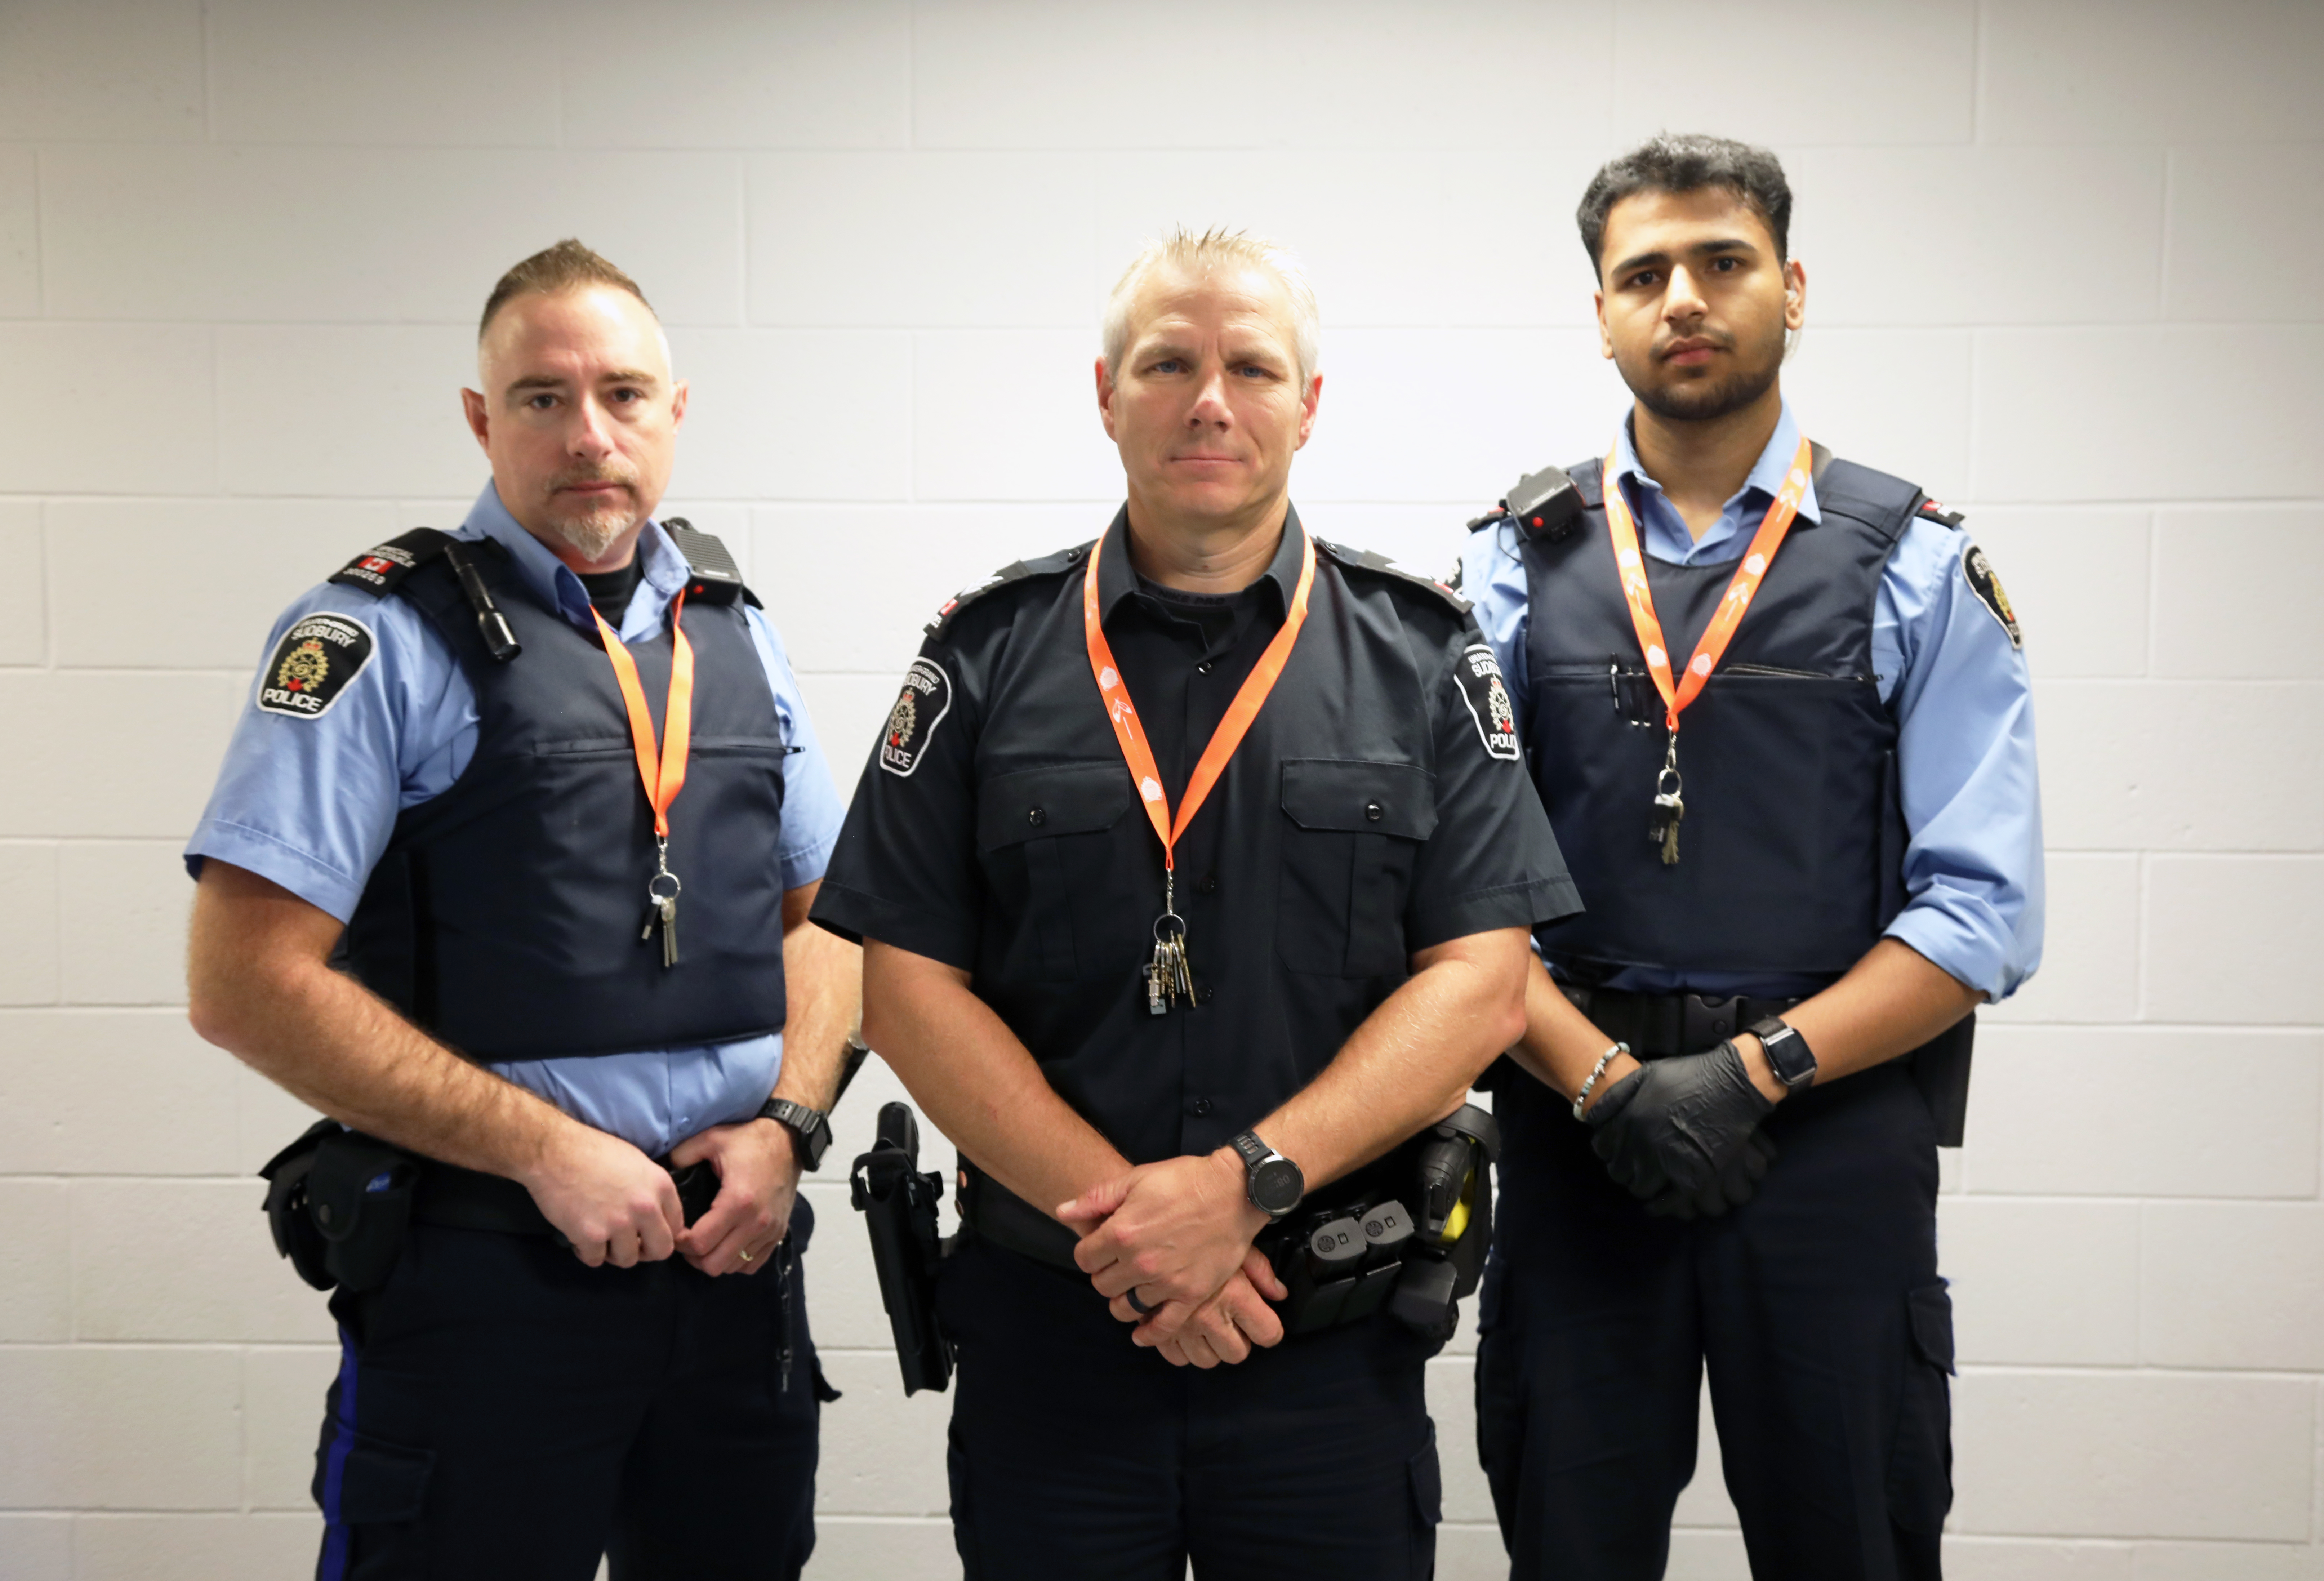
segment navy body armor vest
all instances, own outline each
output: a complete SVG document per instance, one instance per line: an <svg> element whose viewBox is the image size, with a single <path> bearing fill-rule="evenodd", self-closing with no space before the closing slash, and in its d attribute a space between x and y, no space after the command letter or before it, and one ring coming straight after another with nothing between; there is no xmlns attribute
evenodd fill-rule
<svg viewBox="0 0 2324 1581"><path fill-rule="evenodd" d="M669 868L681 881L678 964L665 969L659 942L641 942L657 844L614 673L597 639L536 600L496 543L461 546L522 651L496 663L479 628L478 609L433 535L389 578L355 578L412 602L456 657L475 692L481 719L474 755L451 789L402 812L346 931L343 964L371 988L453 1048L484 1061L666 1049L727 1041L780 1031L786 1015L779 837L785 755L771 692L734 586L691 584L682 619L695 658L691 749L683 790L670 809ZM650 641L630 645L659 739L673 654L668 626Z"/></svg>
<svg viewBox="0 0 2324 1581"><path fill-rule="evenodd" d="M1770 985L1839 977L1869 949L1905 902L1902 869L1905 843L1895 760L1897 728L1873 673L1871 627L1883 568L1924 497L1913 485L1845 461L1830 460L1815 479L1821 522L1795 521L1715 672L1682 717L1677 760L1685 790L1678 864L1665 866L1648 825L1666 742L1664 706L1646 670L1620 585L1605 517L1599 461L1572 471L1584 509L1566 532L1521 534L1529 598L1527 743L1533 774L1588 911L1540 930L1545 957L1572 980L1591 984L1628 965L1707 974L1765 974ZM1685 665L1734 573L1734 563L1679 567L1646 556L1647 576L1675 671Z"/></svg>

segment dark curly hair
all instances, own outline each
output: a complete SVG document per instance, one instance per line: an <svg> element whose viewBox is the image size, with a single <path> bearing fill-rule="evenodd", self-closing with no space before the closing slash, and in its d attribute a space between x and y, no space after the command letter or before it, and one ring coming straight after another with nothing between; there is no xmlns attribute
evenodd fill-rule
<svg viewBox="0 0 2324 1581"><path fill-rule="evenodd" d="M1602 281L1602 248L1608 216L1616 203L1638 192L1651 190L1680 194L1709 188L1723 189L1753 208L1770 227L1780 260L1786 260L1792 193L1779 160L1771 151L1733 140L1705 135L1663 134L1603 164L1586 189L1576 213L1582 241Z"/></svg>

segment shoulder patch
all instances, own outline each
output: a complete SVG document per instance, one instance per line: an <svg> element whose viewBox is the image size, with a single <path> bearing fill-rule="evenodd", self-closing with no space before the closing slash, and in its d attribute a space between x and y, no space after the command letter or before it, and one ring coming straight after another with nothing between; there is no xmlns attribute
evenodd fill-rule
<svg viewBox="0 0 2324 1581"><path fill-rule="evenodd" d="M939 607L934 619L924 628L925 635L940 638L960 610L1003 587L1038 575L1053 573L1078 567L1095 541L1086 543L1029 561L1019 560L1001 569L987 578L958 592Z"/></svg>
<svg viewBox="0 0 2324 1581"><path fill-rule="evenodd" d="M1916 514L1948 527L1959 528L1965 519L1962 513L1950 510L1941 503L1924 496L1916 508Z"/></svg>
<svg viewBox="0 0 2324 1581"><path fill-rule="evenodd" d="M1513 703L1496 657L1490 646L1478 642L1464 648L1456 664L1456 678L1488 756L1501 761L1518 762L1522 755Z"/></svg>
<svg viewBox="0 0 2324 1581"><path fill-rule="evenodd" d="M1972 541L1964 543L1960 564L1972 592L2006 632L2014 649L2023 649L2022 633L2012 606L1985 552Z"/></svg>
<svg viewBox="0 0 2324 1581"><path fill-rule="evenodd" d="M358 587L383 597L393 591L402 579L422 565L442 554L453 535L434 529L418 528L362 553L327 580L331 584Z"/></svg>
<svg viewBox="0 0 2324 1581"><path fill-rule="evenodd" d="M295 623L284 634L259 679L254 701L258 710L313 720L325 715L370 661L376 648L374 634L364 624L342 615L318 612Z"/></svg>
<svg viewBox="0 0 2324 1581"><path fill-rule="evenodd" d="M898 698L884 726L877 756L881 769L899 777L909 777L916 769L937 726L948 713L953 700L953 687L949 676L940 665L924 656L916 659L907 671Z"/></svg>
<svg viewBox="0 0 2324 1581"><path fill-rule="evenodd" d="M1471 606L1456 589L1445 583L1396 565L1389 558L1370 550L1359 550L1315 537L1313 541L1317 550L1343 567L1390 577L1425 589L1448 603L1458 613L1466 614Z"/></svg>

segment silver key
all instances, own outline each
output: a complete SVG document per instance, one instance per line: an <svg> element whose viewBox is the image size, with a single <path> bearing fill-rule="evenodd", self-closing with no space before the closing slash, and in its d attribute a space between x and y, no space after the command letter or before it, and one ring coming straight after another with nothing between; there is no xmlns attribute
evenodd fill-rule
<svg viewBox="0 0 2324 1581"><path fill-rule="evenodd" d="M1674 792L1665 792L1655 796L1649 830L1650 838L1661 847L1661 860L1665 866L1678 863L1678 834L1685 811L1683 797Z"/></svg>
<svg viewBox="0 0 2324 1581"><path fill-rule="evenodd" d="M678 960L676 930L677 899L674 895L659 901L658 923L661 932L662 948L662 963L666 969L675 966Z"/></svg>

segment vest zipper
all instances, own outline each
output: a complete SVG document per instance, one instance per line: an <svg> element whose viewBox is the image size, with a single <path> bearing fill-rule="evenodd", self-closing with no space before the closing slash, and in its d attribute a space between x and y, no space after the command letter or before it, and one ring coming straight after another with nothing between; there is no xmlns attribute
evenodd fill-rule
<svg viewBox="0 0 2324 1581"><path fill-rule="evenodd" d="M1803 670L1747 662L1721 665L1717 672L1730 675L1745 675L1769 678L1823 680L1838 680L1859 682L1877 681L1877 676L1860 673L1837 676Z"/></svg>

